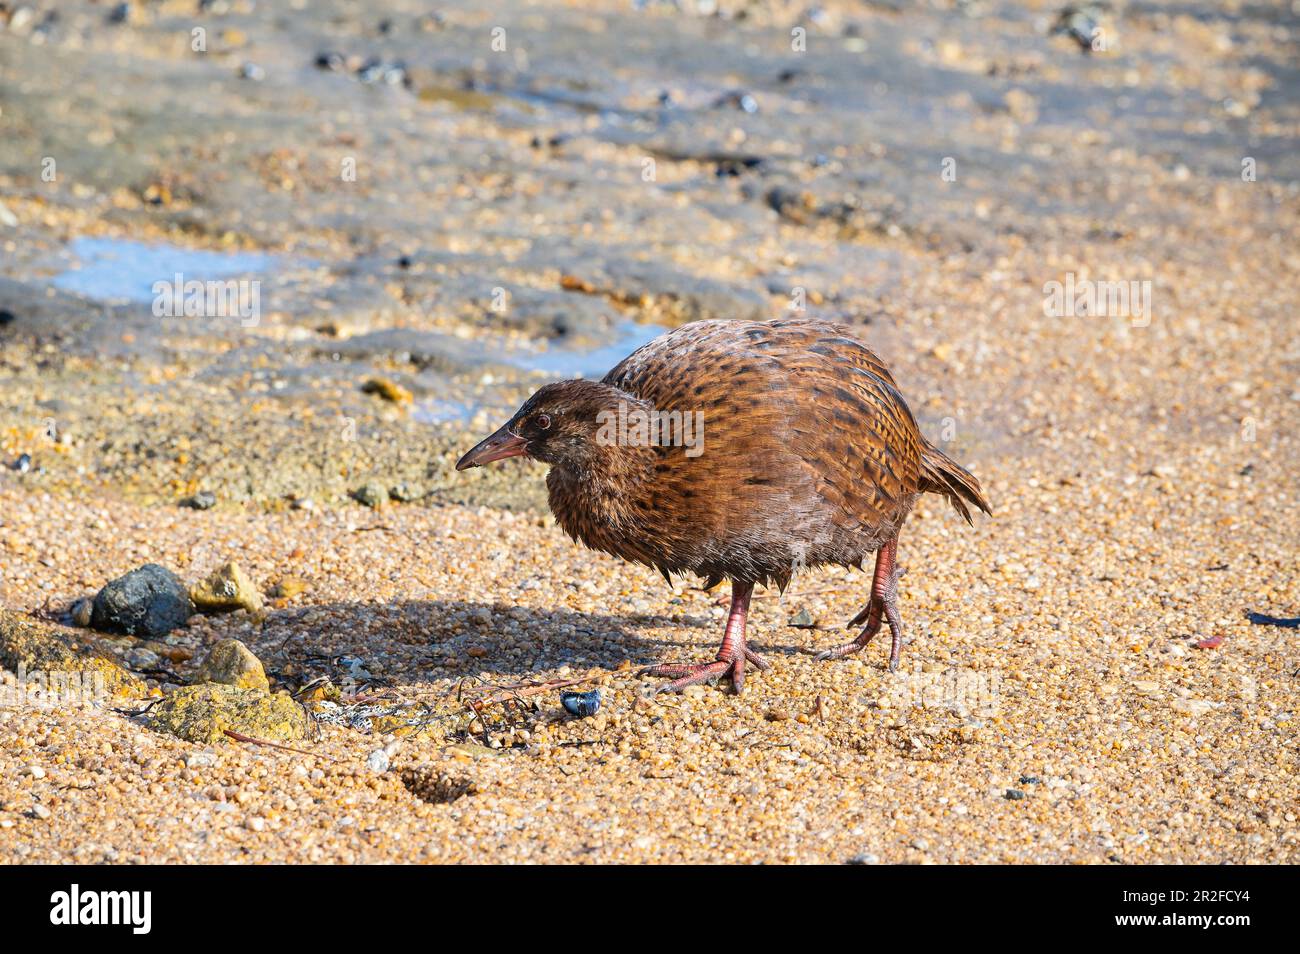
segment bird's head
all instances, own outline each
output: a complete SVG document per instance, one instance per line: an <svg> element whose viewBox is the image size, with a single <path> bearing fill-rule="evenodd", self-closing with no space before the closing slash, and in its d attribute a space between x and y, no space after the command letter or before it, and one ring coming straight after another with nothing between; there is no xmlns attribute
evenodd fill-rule
<svg viewBox="0 0 1300 954"><path fill-rule="evenodd" d="M465 454L455 466L458 471L511 457L525 456L559 466L580 474L589 471L617 450L602 435L602 430L614 416L643 403L625 391L602 383L576 379L545 385L524 403L508 422Z"/></svg>

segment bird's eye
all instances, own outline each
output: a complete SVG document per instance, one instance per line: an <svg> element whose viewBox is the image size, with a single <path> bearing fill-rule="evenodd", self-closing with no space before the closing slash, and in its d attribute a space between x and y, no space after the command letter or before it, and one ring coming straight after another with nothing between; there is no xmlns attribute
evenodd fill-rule
<svg viewBox="0 0 1300 954"><path fill-rule="evenodd" d="M541 430L548 430L551 426L552 422L550 416L546 414L539 414L535 420L536 426Z"/></svg>

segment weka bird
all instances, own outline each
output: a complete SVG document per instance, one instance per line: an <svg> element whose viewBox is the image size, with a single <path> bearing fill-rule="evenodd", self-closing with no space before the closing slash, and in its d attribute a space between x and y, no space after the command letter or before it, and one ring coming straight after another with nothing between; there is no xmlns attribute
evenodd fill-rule
<svg viewBox="0 0 1300 954"><path fill-rule="evenodd" d="M660 692L729 676L737 692L742 690L747 664L764 671L769 665L746 646L746 617L754 584L786 586L796 569L826 564L858 566L874 551L876 558L870 601L849 626L865 625L855 640L820 655L832 659L859 651L887 621L893 635L889 666L896 670L904 634L897 603L896 547L899 531L920 493L940 493L970 522L969 504L990 512L976 478L924 439L886 364L843 326L811 319L785 318L771 321L713 320L688 324L647 343L617 365L601 382L573 380L545 385L526 401L509 422L462 457L458 471L520 454L551 464L547 480L550 508L567 534L588 546L671 574L691 572L706 578L708 588L730 578L733 596L721 647L713 663L651 666L642 673L672 678ZM671 439L673 422L703 424L687 447Z"/></svg>

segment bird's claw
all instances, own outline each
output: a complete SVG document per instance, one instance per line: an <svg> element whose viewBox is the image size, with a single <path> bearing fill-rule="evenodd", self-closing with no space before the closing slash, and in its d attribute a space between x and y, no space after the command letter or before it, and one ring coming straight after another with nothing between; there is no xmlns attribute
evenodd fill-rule
<svg viewBox="0 0 1300 954"><path fill-rule="evenodd" d="M665 677L673 680L656 688L653 694L680 691L690 686L707 682L714 682L729 674L734 691L738 694L743 690L747 663L760 671L767 671L771 665L756 653L746 647L743 652L731 657L720 656L715 662L694 664L662 664L649 666L638 671L638 675Z"/></svg>

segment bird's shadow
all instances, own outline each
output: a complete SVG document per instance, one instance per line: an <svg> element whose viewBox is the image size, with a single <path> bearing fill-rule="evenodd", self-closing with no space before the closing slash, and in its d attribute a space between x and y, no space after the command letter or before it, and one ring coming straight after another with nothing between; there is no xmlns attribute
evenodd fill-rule
<svg viewBox="0 0 1300 954"><path fill-rule="evenodd" d="M722 622L702 603L683 604L681 614L635 613L618 616L559 608L544 610L512 604L440 599L387 602L334 602L293 606L270 611L252 641L269 670L286 674L289 682L345 656L359 660L395 685L505 673L545 672L567 666L575 670L601 668L613 671L628 663L637 666L666 661L697 662L709 660L722 637ZM771 654L807 653L809 645L779 645L770 640L786 627L761 626L751 632L756 648ZM657 638L647 630L667 627L691 631L686 642Z"/></svg>

